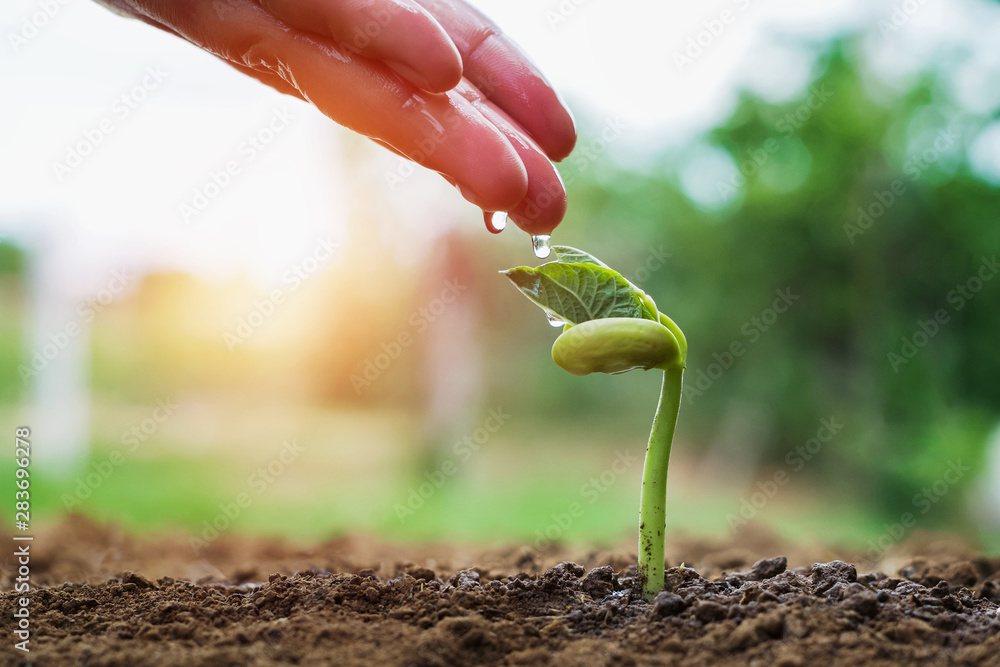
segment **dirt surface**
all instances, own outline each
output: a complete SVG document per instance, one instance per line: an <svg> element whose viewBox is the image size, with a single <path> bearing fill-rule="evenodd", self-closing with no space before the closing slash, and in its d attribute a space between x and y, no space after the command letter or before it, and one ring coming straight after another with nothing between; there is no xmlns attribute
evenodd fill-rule
<svg viewBox="0 0 1000 667"><path fill-rule="evenodd" d="M668 550L667 590L650 603L640 598L629 549L563 551L556 546L540 554L522 546L479 551L454 545L400 546L357 537L297 548L274 540L224 536L196 553L184 537L133 538L81 519L70 519L37 534L33 543L30 654L15 650L11 619L19 595L11 592L16 564L6 555L0 575L0 614L5 628L0 663L6 665L420 665L813 665L998 664L1000 652L1000 559L976 558L957 542L926 537L911 542L870 568L826 558L831 552L820 547L792 548L758 532L745 532L728 543L675 539ZM810 554L829 562L809 562Z"/></svg>

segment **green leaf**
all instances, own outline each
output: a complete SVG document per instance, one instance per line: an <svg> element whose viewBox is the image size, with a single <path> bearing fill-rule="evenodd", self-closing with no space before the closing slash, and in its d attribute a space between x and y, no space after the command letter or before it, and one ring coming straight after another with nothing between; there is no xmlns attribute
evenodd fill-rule
<svg viewBox="0 0 1000 667"><path fill-rule="evenodd" d="M595 257L581 250L569 246L555 245L550 249L556 254L557 260L562 263L587 263L610 269L610 267Z"/></svg>
<svg viewBox="0 0 1000 667"><path fill-rule="evenodd" d="M613 317L653 319L643 306L642 294L618 273L612 269L592 263L565 263L558 261L545 264L536 268L520 267L501 272L509 278L519 290L545 311L550 320L574 325L590 320Z"/></svg>
<svg viewBox="0 0 1000 667"><path fill-rule="evenodd" d="M592 255L584 251L568 246L556 245L551 247L557 257L557 261L564 263L587 263L610 269L610 267ZM642 299L644 312L643 318L658 321L659 313L652 299L648 298ZM627 280L641 299L645 294L645 292Z"/></svg>

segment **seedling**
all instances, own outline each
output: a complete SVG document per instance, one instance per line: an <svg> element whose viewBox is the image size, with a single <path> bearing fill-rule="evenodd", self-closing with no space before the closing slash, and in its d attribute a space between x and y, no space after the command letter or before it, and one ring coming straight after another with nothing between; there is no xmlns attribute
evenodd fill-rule
<svg viewBox="0 0 1000 667"><path fill-rule="evenodd" d="M580 376L596 372L615 374L637 369L660 369L664 374L661 393L652 426L643 469L639 523L638 571L643 581L643 596L651 600L664 586L665 499L669 456L681 399L683 372L686 366L687 342L682 332L671 319L659 311L651 297L592 255L567 246L553 246L557 259L536 268L518 267L503 272L520 291L543 310L553 326L563 326L563 331L552 347L553 360L570 373Z"/></svg>

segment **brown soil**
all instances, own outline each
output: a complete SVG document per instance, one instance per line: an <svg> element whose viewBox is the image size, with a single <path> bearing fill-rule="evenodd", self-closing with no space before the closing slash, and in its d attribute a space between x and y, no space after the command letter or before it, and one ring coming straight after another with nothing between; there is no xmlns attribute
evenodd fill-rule
<svg viewBox="0 0 1000 667"><path fill-rule="evenodd" d="M452 545L405 547L354 537L304 549L276 541L224 535L197 557L183 538L165 537L137 539L73 518L37 534L33 544L30 655L13 649L11 619L18 594L12 593L15 562L7 555L0 571L0 617L4 628L0 664L161 666L236 665L816 665L997 664L1000 651L1000 560L971 557L958 543L923 538L878 565L900 564L896 576L867 572L841 560L811 564L809 554L830 555L818 547L792 549L758 532L739 535L729 544L673 539L667 559L686 557L688 565L669 569L667 590L650 604L639 597L629 550L532 552L522 547L475 551Z"/></svg>

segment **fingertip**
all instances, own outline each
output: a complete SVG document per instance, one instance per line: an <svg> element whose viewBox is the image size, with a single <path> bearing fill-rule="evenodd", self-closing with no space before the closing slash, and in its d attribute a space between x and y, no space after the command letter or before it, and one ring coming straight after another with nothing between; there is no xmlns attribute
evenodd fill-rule
<svg viewBox="0 0 1000 667"><path fill-rule="evenodd" d="M484 93L489 100L520 124L548 157L555 161L562 160L572 152L577 139L575 121L568 107L548 81L515 43L505 36L497 35L485 41L464 61L466 77Z"/></svg>
<svg viewBox="0 0 1000 667"><path fill-rule="evenodd" d="M388 25L370 47L371 54L383 58L387 65L422 90L433 93L444 93L458 85L463 75L463 63L461 54L451 38L435 17L416 3L401 3L398 7L400 19Z"/></svg>
<svg viewBox="0 0 1000 667"><path fill-rule="evenodd" d="M517 153L528 174L528 186L524 197L513 209L507 209L509 217L523 230L533 235L549 234L564 218L567 208L567 193L560 174L553 163L534 145L521 136L513 126L508 123L500 112L494 112L489 105L480 105L480 111L493 121L505 135Z"/></svg>
<svg viewBox="0 0 1000 667"><path fill-rule="evenodd" d="M561 212L546 211L544 215L540 217L534 217L522 214L519 210L508 214L509 219L513 221L521 230L533 236L540 235L551 235L555 229L562 221L565 215L565 206Z"/></svg>
<svg viewBox="0 0 1000 667"><path fill-rule="evenodd" d="M456 87L462 80L462 65L461 58L453 44L440 44L432 53L423 54L407 63L398 60L388 59L384 61L388 67L421 90L432 93L444 93Z"/></svg>
<svg viewBox="0 0 1000 667"><path fill-rule="evenodd" d="M447 170L438 170L444 177L455 185L466 200L485 211L512 211L525 199L529 191L529 174L520 154L495 126L483 124L474 127L474 133L463 137L455 136L447 145L448 151L440 151L448 164Z"/></svg>
<svg viewBox="0 0 1000 667"><path fill-rule="evenodd" d="M429 86L426 90L433 93L444 93L455 88L461 82L463 75L463 66L461 56L454 44L449 40L440 46L433 54L429 54L421 64Z"/></svg>
<svg viewBox="0 0 1000 667"><path fill-rule="evenodd" d="M513 210L509 211L508 216L519 228L531 235L548 235L558 226L565 216L568 204L566 191L557 173L554 180L542 179L530 181L527 195Z"/></svg>
<svg viewBox="0 0 1000 667"><path fill-rule="evenodd" d="M549 234L564 218L567 208L567 196L565 186L556 167L544 153L542 148L526 137L513 121L491 103L474 100L471 104L500 131L516 154L527 174L527 186L521 199L511 208L485 210L504 210L520 229L534 235Z"/></svg>
<svg viewBox="0 0 1000 667"><path fill-rule="evenodd" d="M496 173L485 179L477 178L475 174L469 174L464 181L458 182L457 187L464 198L471 203L485 211L511 211L516 209L525 198L528 190L528 184L527 173L519 162L520 169L508 169L501 173Z"/></svg>
<svg viewBox="0 0 1000 667"><path fill-rule="evenodd" d="M577 140L575 120L568 107L554 90L547 85L535 87L533 93L537 101L527 113L522 112L521 122L530 133L533 139L552 161L562 161L572 152Z"/></svg>
<svg viewBox="0 0 1000 667"><path fill-rule="evenodd" d="M550 158L558 162L569 156L574 148L577 140L575 121L569 109L560 100L560 106L554 109L547 123L551 129L547 132L543 133L540 141L536 140Z"/></svg>

